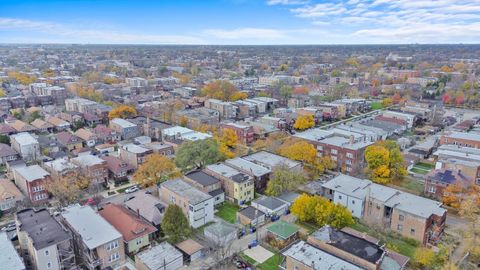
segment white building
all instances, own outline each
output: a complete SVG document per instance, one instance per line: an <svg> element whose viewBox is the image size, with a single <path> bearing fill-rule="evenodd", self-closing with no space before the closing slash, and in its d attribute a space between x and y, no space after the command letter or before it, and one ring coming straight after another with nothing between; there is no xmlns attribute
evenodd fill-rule
<svg viewBox="0 0 480 270"><path fill-rule="evenodd" d="M26 162L34 161L40 158L40 148L39 143L35 137L28 133L24 132L16 134L10 136L11 144L12 148L16 150L19 153L23 160L28 161Z"/></svg>

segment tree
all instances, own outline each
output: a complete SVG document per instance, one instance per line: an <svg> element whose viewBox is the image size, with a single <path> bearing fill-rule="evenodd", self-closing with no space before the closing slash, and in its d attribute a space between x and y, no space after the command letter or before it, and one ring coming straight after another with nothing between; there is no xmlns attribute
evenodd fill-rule
<svg viewBox="0 0 480 270"><path fill-rule="evenodd" d="M464 241L465 242L467 251L470 252L470 260L476 263L478 263L480 259L480 208L479 197L478 192L477 194L471 195L465 198L460 205L459 215L468 222L468 229L463 231Z"/></svg>
<svg viewBox="0 0 480 270"><path fill-rule="evenodd" d="M122 105L118 107L111 110L108 115L109 119L120 118L124 119L128 118L132 118L137 116L137 112L136 109L130 106L126 105Z"/></svg>
<svg viewBox="0 0 480 270"><path fill-rule="evenodd" d="M175 204L170 204L167 208L164 215L161 225L162 230L168 237L169 242L173 243L177 243L184 239L185 239L189 236L191 232L189 224L187 219L181 208Z"/></svg>
<svg viewBox="0 0 480 270"><path fill-rule="evenodd" d="M174 162L168 158L162 155L158 154L152 154L147 157L144 163L140 165L138 169L133 176L133 181L145 187L152 186L172 178L179 177L180 173Z"/></svg>
<svg viewBox="0 0 480 270"><path fill-rule="evenodd" d="M430 267L434 264L435 260L435 252L431 249L423 247L421 247L416 249L413 259L414 263L421 267L423 269L431 269Z"/></svg>
<svg viewBox="0 0 480 270"><path fill-rule="evenodd" d="M307 95L309 93L309 89L307 87L303 86L299 87L295 87L293 91L293 94L298 95Z"/></svg>
<svg viewBox="0 0 480 270"><path fill-rule="evenodd" d="M10 145L10 141L9 136L1 134L0 135L0 143L1 143L5 144Z"/></svg>
<svg viewBox="0 0 480 270"><path fill-rule="evenodd" d="M53 177L45 183L45 187L47 191L51 194L57 199L61 206L66 206L79 200L81 196L81 191L87 189L90 185L90 180L87 178L82 176L77 172L70 172L63 176Z"/></svg>
<svg viewBox="0 0 480 270"><path fill-rule="evenodd" d="M236 91L238 92L233 93L230 98L231 101L234 101L243 100L247 98L248 98L248 94L244 92Z"/></svg>
<svg viewBox="0 0 480 270"><path fill-rule="evenodd" d="M279 93L281 97L285 100L286 100L292 96L293 91L293 87L286 85L281 85L279 89Z"/></svg>
<svg viewBox="0 0 480 270"><path fill-rule="evenodd" d="M2 88L0 86L0 97L5 97L6 95L6 91Z"/></svg>
<svg viewBox="0 0 480 270"><path fill-rule="evenodd" d="M300 130L304 130L312 127L315 125L314 116L309 114L307 115L298 115L293 126L295 129Z"/></svg>
<svg viewBox="0 0 480 270"><path fill-rule="evenodd" d="M231 100L233 95L240 91L232 84L229 82L225 80L217 80L215 81L210 83L204 86L201 91L202 95L207 97L226 101Z"/></svg>
<svg viewBox="0 0 480 270"><path fill-rule="evenodd" d="M307 171L309 172L311 178L315 178L322 174L327 169L331 169L335 168L335 162L329 157L317 157L317 151L314 145L309 143L305 141L286 140L282 146L278 149L278 153L283 156L287 157L291 159L303 162Z"/></svg>
<svg viewBox="0 0 480 270"><path fill-rule="evenodd" d="M346 60L346 64L353 67L359 67L359 63L357 58L353 57L351 57Z"/></svg>
<svg viewBox="0 0 480 270"><path fill-rule="evenodd" d="M236 147L236 146L238 142L238 137L236 133L233 129L227 128L223 128L222 131L221 138L220 136L220 141L224 143L229 147Z"/></svg>
<svg viewBox="0 0 480 270"><path fill-rule="evenodd" d="M202 168L207 165L212 164L224 160L224 156L219 149L219 145L217 141L213 139L207 139L203 140L186 142L182 143L178 150L176 155L175 162L179 168L180 168L184 171L195 168Z"/></svg>
<svg viewBox="0 0 480 270"><path fill-rule="evenodd" d="M445 72L448 73L453 72L453 69L446 65L445 65L441 67L440 70L441 72Z"/></svg>
<svg viewBox="0 0 480 270"><path fill-rule="evenodd" d="M453 208L459 209L463 201L467 198L480 194L480 187L476 185L465 186L460 183L456 183L447 186L444 190L443 193L442 201L444 204ZM480 204L480 199L479 202Z"/></svg>
<svg viewBox="0 0 480 270"><path fill-rule="evenodd" d="M386 184L390 182L394 179L400 179L406 175L406 171L402 154L398 145L395 141L387 140L385 141L380 141L368 147L365 151L365 158L367 162L367 166L366 171L372 180L377 183Z"/></svg>
<svg viewBox="0 0 480 270"><path fill-rule="evenodd" d="M35 111L31 113L28 117L28 118L27 122L30 123L37 119L43 119L43 117L40 113L39 111Z"/></svg>
<svg viewBox="0 0 480 270"><path fill-rule="evenodd" d="M272 175L267 185L266 192L269 196L276 196L280 195L286 191L291 191L296 189L299 185L304 184L307 180L304 174L299 172L293 171L286 166L282 165L274 168L272 172Z"/></svg>
<svg viewBox="0 0 480 270"><path fill-rule="evenodd" d="M393 102L392 98L384 98L382 101L382 105L384 108L387 107L391 106L393 103Z"/></svg>
<svg viewBox="0 0 480 270"><path fill-rule="evenodd" d="M314 195L314 196L303 194L296 199L292 205L291 212L298 217L301 222L310 222L315 223L320 226L328 225L338 229L354 224L354 220L350 211L345 207L339 204L335 204L326 199L326 198Z"/></svg>

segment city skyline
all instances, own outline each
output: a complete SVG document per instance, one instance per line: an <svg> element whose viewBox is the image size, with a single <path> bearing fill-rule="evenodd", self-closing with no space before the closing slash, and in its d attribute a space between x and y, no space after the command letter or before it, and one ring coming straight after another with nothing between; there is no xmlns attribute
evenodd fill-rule
<svg viewBox="0 0 480 270"><path fill-rule="evenodd" d="M0 1L0 43L77 43L100 44L181 44L232 45L343 44L397 44L426 43L430 44L449 43L477 43L480 38L480 5L473 0L404 1L394 0L353 0L331 1L297 0L266 0L262 1L236 0L221 0L217 1L163 1L159 3L151 1L20 1Z"/></svg>

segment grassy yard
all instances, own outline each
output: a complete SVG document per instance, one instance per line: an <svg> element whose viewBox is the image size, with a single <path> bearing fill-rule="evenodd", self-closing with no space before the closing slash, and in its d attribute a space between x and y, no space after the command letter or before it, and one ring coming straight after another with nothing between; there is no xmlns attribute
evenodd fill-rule
<svg viewBox="0 0 480 270"><path fill-rule="evenodd" d="M415 164L411 170L411 171L415 173L424 175L430 172L434 167L434 165L427 163L419 162Z"/></svg>
<svg viewBox="0 0 480 270"><path fill-rule="evenodd" d="M385 243L386 247L399 253L412 258L419 244L414 240L402 238L401 236L396 236L390 233L382 232L366 226L362 224L357 222L357 223L351 226L350 227L358 231L367 233L369 235L375 237L381 241L381 243Z"/></svg>
<svg viewBox="0 0 480 270"><path fill-rule="evenodd" d="M233 224L234 223L236 222L236 214L240 208L238 205L226 201L223 205L218 208L218 212L215 214L219 217L228 222Z"/></svg>
<svg viewBox="0 0 480 270"><path fill-rule="evenodd" d="M276 253L273 256L261 264L257 265L257 268L263 270L276 270L282 261L282 257L280 254Z"/></svg>
<svg viewBox="0 0 480 270"><path fill-rule="evenodd" d="M370 104L372 105L371 106L372 110L376 110L381 109L383 108L382 104L379 102L374 102Z"/></svg>
<svg viewBox="0 0 480 270"><path fill-rule="evenodd" d="M242 253L239 254L240 257L247 262L253 265L255 265L257 262L252 258L242 252Z"/></svg>
<svg viewBox="0 0 480 270"><path fill-rule="evenodd" d="M410 192L414 194L419 195L424 191L424 185L422 182L412 178L409 176L405 176L402 180L393 182L392 185L408 192Z"/></svg>

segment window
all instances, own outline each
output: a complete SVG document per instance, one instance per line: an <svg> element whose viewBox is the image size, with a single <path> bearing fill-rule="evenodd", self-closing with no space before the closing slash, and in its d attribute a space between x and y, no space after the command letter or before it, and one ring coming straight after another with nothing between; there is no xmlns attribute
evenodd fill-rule
<svg viewBox="0 0 480 270"><path fill-rule="evenodd" d="M350 201L353 203L351 204L355 204L355 201L354 200Z"/></svg>
<svg viewBox="0 0 480 270"><path fill-rule="evenodd" d="M115 242L111 242L107 244L106 243L106 248L107 250L111 250L117 248L118 248L118 241L113 241Z"/></svg>
<svg viewBox="0 0 480 270"><path fill-rule="evenodd" d="M339 152L335 149L331 149L331 154L336 154Z"/></svg>
<svg viewBox="0 0 480 270"><path fill-rule="evenodd" d="M119 259L119 254L116 252L112 254L109 256L109 262L113 262Z"/></svg>
<svg viewBox="0 0 480 270"><path fill-rule="evenodd" d="M404 221L404 215L401 215L400 213L399 217L399 221Z"/></svg>
<svg viewBox="0 0 480 270"><path fill-rule="evenodd" d="M49 256L49 250L45 250L45 255L48 256Z"/></svg>
<svg viewBox="0 0 480 270"><path fill-rule="evenodd" d="M52 266L51 262L48 262L47 264L47 268L51 268Z"/></svg>
<svg viewBox="0 0 480 270"><path fill-rule="evenodd" d="M353 154L351 153L346 153L346 157L352 159L353 159Z"/></svg>
<svg viewBox="0 0 480 270"><path fill-rule="evenodd" d="M342 198L342 196L340 194L338 198L341 200Z"/></svg>
<svg viewBox="0 0 480 270"><path fill-rule="evenodd" d="M142 239L141 238L137 238L139 239L136 239L136 244L139 245L142 243Z"/></svg>
<svg viewBox="0 0 480 270"><path fill-rule="evenodd" d="M403 225L399 224L397 226L397 230L400 231L404 230L403 229Z"/></svg>
<svg viewBox="0 0 480 270"><path fill-rule="evenodd" d="M410 231L410 233L411 235L415 235L415 229L412 228Z"/></svg>
<svg viewBox="0 0 480 270"><path fill-rule="evenodd" d="M427 188L428 192L433 193L437 192L436 191L436 187L434 186L428 186L428 190Z"/></svg>

